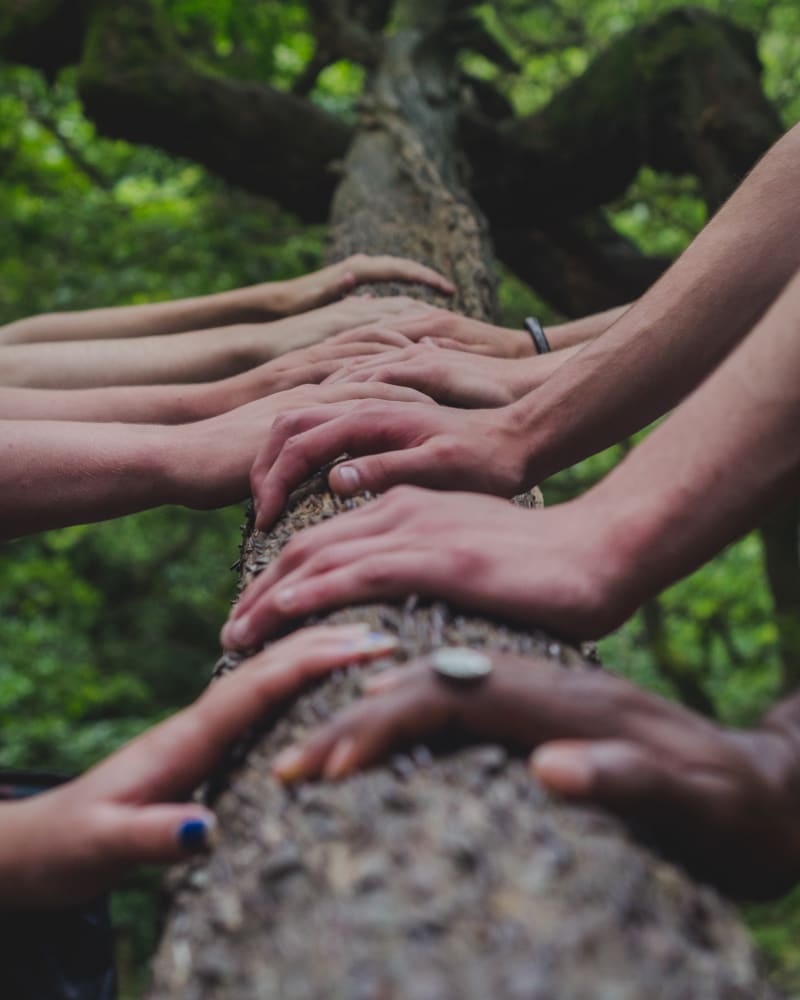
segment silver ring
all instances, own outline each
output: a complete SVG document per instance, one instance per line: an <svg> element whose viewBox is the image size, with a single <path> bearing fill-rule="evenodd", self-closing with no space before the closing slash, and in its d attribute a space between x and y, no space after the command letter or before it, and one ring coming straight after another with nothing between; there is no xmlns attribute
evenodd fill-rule
<svg viewBox="0 0 800 1000"><path fill-rule="evenodd" d="M466 647L443 647L434 651L431 655L430 662L432 670L439 676L447 680L463 684L475 683L485 678L491 674L493 667L491 659L485 653Z"/></svg>

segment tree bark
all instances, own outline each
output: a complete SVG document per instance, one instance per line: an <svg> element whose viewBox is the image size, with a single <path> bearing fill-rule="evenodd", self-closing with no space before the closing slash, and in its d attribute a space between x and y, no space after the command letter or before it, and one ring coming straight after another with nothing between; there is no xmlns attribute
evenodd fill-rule
<svg viewBox="0 0 800 1000"><path fill-rule="evenodd" d="M211 856L178 868L150 999L401 1000L569 1000L573 998L745 998L768 997L751 944L733 912L720 898L631 840L620 824L598 810L569 807L548 799L530 778L523 763L498 747L458 747L452 740L395 757L389 764L337 784L311 784L287 791L270 778L269 760L288 742L356 696L364 668L351 668L305 695L245 740L206 791L220 818L223 841ZM440 0L399 0L395 14L403 27L389 42L372 86L373 96L335 201L331 253L335 256L359 249L412 253L458 277L460 306L474 315L491 316L495 303L486 230L463 188L455 148L454 71L442 38L452 6ZM550 656L568 668L580 662L579 653L532 629L523 631L412 598L403 605L377 604L337 611L328 621L365 621L400 637L399 661L448 643ZM341 501L327 492L322 475L295 493L282 520L267 535L247 530L242 553L242 583L264 568L296 531L370 498ZM235 668L236 657L225 657L218 670Z"/></svg>

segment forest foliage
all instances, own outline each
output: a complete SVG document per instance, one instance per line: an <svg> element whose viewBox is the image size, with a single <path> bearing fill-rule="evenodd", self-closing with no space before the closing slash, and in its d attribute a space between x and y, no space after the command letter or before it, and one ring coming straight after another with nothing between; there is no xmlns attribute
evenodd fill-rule
<svg viewBox="0 0 800 1000"><path fill-rule="evenodd" d="M218 648L217 633L235 589L228 567L235 557L241 508L203 514L168 508L101 525L71 528L5 545L0 553L0 764L80 771L148 724L188 701L204 686ZM302 225L273 203L232 188L197 165L149 148L100 138L82 111L73 69L64 69L52 83L31 69L0 63L0 323L38 312L140 302L198 294L298 274L319 265L325 230ZM765 574L761 539L754 533L730 548L600 645L606 664L671 697L692 690L726 724L749 724L779 695L783 678L778 632ZM618 34L679 4L649 0L506 0L476 7L486 27L511 58L504 65L477 50L462 53L465 73L494 83L522 114L540 108ZM215 72L292 88L314 56L314 35L305 4L235 0L158 0L185 48ZM644 168L622 198L603 210L614 227L648 252L677 256L707 219L695 178L666 176ZM708 0L698 5L728 16L755 33L764 70L764 86L787 126L800 119L800 9L794 0ZM800 989L797 906L790 901L755 913L757 932L789 982ZM361 67L339 60L317 76L310 98L328 110L353 120L365 75ZM546 502L553 503L579 493L620 459L630 442L584 463L545 484ZM506 322L516 326L529 311L555 320L552 308L506 273L500 290ZM142 922L134 895L122 915L139 935Z"/></svg>

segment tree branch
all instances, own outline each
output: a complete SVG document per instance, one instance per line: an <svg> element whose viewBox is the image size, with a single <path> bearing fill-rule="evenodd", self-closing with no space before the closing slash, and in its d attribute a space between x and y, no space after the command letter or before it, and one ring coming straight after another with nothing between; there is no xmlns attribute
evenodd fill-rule
<svg viewBox="0 0 800 1000"><path fill-rule="evenodd" d="M474 191L494 226L509 226L574 217L613 200L623 193L643 165L674 173L693 173L699 178L703 194L712 210L722 202L756 160L782 132L781 124L760 85L760 68L752 36L721 17L695 9L671 11L651 24L624 34L593 62L584 74L558 94L542 111L528 117L498 124L476 114L465 116L463 136L474 173Z"/></svg>
<svg viewBox="0 0 800 1000"><path fill-rule="evenodd" d="M346 154L352 130L331 115L300 98L260 84L214 76L195 65L179 47L150 0L129 0L123 5L103 0L94 9L79 71L79 90L88 114L105 135L153 144L171 153L192 158L232 182L256 192L270 195L308 222L325 219L337 178L331 167Z"/></svg>

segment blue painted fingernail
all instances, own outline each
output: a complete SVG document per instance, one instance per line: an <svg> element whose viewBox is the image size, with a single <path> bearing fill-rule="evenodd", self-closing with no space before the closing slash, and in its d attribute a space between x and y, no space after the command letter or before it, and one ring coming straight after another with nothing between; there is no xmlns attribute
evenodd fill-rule
<svg viewBox="0 0 800 1000"><path fill-rule="evenodd" d="M181 846L187 853L195 853L210 849L215 841L216 824L208 820L197 818L192 818L183 822L178 831L178 839Z"/></svg>

